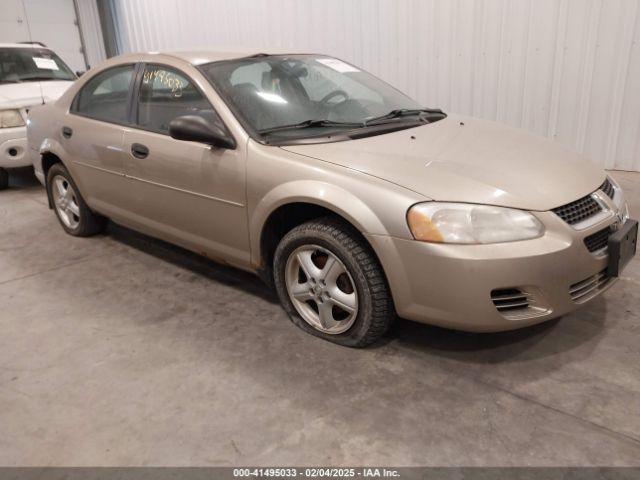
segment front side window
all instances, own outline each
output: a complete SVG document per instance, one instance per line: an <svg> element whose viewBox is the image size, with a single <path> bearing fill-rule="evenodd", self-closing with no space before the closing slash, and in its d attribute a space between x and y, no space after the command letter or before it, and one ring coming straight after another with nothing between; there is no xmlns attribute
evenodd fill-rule
<svg viewBox="0 0 640 480"><path fill-rule="evenodd" d="M72 81L76 79L75 75L63 61L53 52L47 49L31 48L0 48L0 84L32 82L33 81Z"/></svg>
<svg viewBox="0 0 640 480"><path fill-rule="evenodd" d="M85 116L99 120L121 124L128 121L128 100L134 72L134 65L124 65L126 66L115 67L100 73L88 81L78 94L72 110Z"/></svg>
<svg viewBox="0 0 640 480"><path fill-rule="evenodd" d="M147 65L144 72L139 95L137 115L137 125L146 130L165 134L169 133L169 125L171 121L178 117L186 115L199 115L214 124L222 125L212 106L204 96L184 74L164 66L152 65Z"/></svg>
<svg viewBox="0 0 640 480"><path fill-rule="evenodd" d="M422 109L418 103L374 76L340 60L328 57L311 55L270 55L215 62L199 67L225 99L254 131L262 135L270 135L277 128L277 135L298 138L326 132L326 127L335 129L348 128L363 126L367 121L386 115L395 110L412 111ZM300 124L311 120L314 128L293 128L287 131L286 126ZM316 126L318 122L331 123L328 125Z"/></svg>

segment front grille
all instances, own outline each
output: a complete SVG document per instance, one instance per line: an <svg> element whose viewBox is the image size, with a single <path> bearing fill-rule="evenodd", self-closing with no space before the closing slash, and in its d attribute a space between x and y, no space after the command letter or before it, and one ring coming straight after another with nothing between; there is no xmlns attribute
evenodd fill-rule
<svg viewBox="0 0 640 480"><path fill-rule="evenodd" d="M527 309L530 305L530 301L529 294L515 288L511 288L509 289L496 289L491 292L491 298L498 311L502 313L503 312L521 309Z"/></svg>
<svg viewBox="0 0 640 480"><path fill-rule="evenodd" d="M611 227L607 227L595 233L588 236L584 239L584 243L587 248L590 252L595 252L604 248L608 247L608 239L612 232Z"/></svg>
<svg viewBox="0 0 640 480"><path fill-rule="evenodd" d="M556 208L552 210L555 213L570 225L574 225L595 215L602 211L602 207L590 194L577 200L562 206ZM614 187L608 177L598 189L605 193L609 198L613 199L615 195Z"/></svg>
<svg viewBox="0 0 640 480"><path fill-rule="evenodd" d="M613 185L608 178L607 178L600 188L609 198L613 199L615 194Z"/></svg>
<svg viewBox="0 0 640 480"><path fill-rule="evenodd" d="M578 223L602 211L600 204L589 195L555 209L551 210L555 213L567 223L573 225Z"/></svg>
<svg viewBox="0 0 640 480"><path fill-rule="evenodd" d="M577 303L582 303L589 300L595 296L607 285L610 280L606 273L606 269L596 274L570 286L569 291L572 300Z"/></svg>

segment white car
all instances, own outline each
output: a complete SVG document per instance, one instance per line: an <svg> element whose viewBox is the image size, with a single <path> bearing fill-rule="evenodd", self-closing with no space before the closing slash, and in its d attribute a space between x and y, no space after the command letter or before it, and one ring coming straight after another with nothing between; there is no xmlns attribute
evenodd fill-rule
<svg viewBox="0 0 640 480"><path fill-rule="evenodd" d="M54 101L64 93L77 77L69 67L51 50L38 44L0 44L0 191L8 186L8 168L30 166L32 163L27 151L26 127L27 115L31 107Z"/></svg>

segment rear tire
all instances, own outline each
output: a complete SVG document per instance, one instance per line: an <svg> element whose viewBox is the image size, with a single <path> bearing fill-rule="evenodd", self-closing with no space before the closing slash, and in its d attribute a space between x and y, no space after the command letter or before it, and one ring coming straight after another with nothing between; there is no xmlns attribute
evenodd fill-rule
<svg viewBox="0 0 640 480"><path fill-rule="evenodd" d="M293 229L282 238L275 252L273 269L275 286L281 302L293 323L308 333L340 345L352 347L364 347L377 341L389 328L396 316L392 298L383 270L372 250L353 227L333 217L326 217L305 223Z"/></svg>
<svg viewBox="0 0 640 480"><path fill-rule="evenodd" d="M70 174L63 164L57 162L48 170L46 186L49 200L63 229L71 235L81 237L88 237L102 232L106 225L106 218L92 212L86 204Z"/></svg>
<svg viewBox="0 0 640 480"><path fill-rule="evenodd" d="M9 175L7 170L3 168L0 168L0 190L3 190L8 188L9 184Z"/></svg>

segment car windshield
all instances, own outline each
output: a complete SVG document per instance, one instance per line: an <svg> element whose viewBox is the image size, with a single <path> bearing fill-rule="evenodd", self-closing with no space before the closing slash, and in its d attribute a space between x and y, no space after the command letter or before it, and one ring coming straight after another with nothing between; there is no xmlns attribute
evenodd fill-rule
<svg viewBox="0 0 640 480"><path fill-rule="evenodd" d="M200 67L236 114L257 133L263 136L274 135L293 139L364 127L368 121L392 123L412 121L421 122L420 116L425 110L415 101L376 77L340 60L324 56L308 55L261 55L235 60L214 62Z"/></svg>
<svg viewBox="0 0 640 480"><path fill-rule="evenodd" d="M76 76L62 60L54 53L48 49L30 48L0 48L0 84L36 81L65 80L75 80Z"/></svg>

